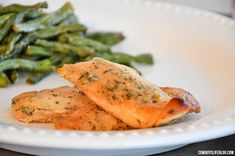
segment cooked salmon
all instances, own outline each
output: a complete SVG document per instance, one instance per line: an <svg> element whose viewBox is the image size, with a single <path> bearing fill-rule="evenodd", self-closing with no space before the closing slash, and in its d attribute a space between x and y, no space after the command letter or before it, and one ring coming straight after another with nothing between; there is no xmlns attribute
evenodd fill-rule
<svg viewBox="0 0 235 156"><path fill-rule="evenodd" d="M11 109L14 116L19 120L25 122L53 122L53 121L57 115L61 115L73 110L79 107L85 107L90 105L87 103L93 103L87 98L83 98L83 93L79 91L79 89L68 87L58 87L60 88L50 89L45 89L40 91L36 91L26 92L19 95L13 98L12 101Z"/></svg>
<svg viewBox="0 0 235 156"><path fill-rule="evenodd" d="M97 106L93 107L87 108L81 108L76 110L67 116L65 116L61 118L57 118L57 120L55 120L55 129L72 130L84 130L101 131L120 130L126 130L131 129L131 128L120 120L116 118L112 115L108 113L101 108Z"/></svg>
<svg viewBox="0 0 235 156"><path fill-rule="evenodd" d="M118 130L126 130L133 129L112 115L108 113L98 106L93 102L83 93L78 89L71 87L61 87L57 88L38 91L23 93L14 98L12 102L12 111L15 117L20 120L24 122L55 122L55 129L74 130L93 130L97 131ZM164 87L160 88L169 95L175 97L184 98L186 102L190 105L196 105L197 101L191 94L182 89L176 88ZM52 103L58 103L55 105ZM57 110L60 108L60 111Z"/></svg>
<svg viewBox="0 0 235 156"><path fill-rule="evenodd" d="M134 129L121 122L119 119L115 118L110 114L105 111L101 108L97 106L96 108L86 109L78 109L73 112L67 116L61 119L57 119L55 123L55 127L58 129L73 130L101 130L105 131L110 130L125 130ZM179 88L163 87L161 87L162 90L170 96L184 99L187 104L196 106L198 103L197 101L191 94L184 90ZM198 111L200 111L200 108L194 108ZM174 113L172 111L172 117L174 117ZM157 124L162 125L162 122ZM167 114L168 116L171 114ZM166 123L166 121L163 122Z"/></svg>
<svg viewBox="0 0 235 156"><path fill-rule="evenodd" d="M182 98L168 96L164 91L154 84L144 79L133 69L123 65L118 64L99 58L93 58L92 60L75 64L65 65L62 68L58 69L58 73L66 79L72 82L75 86L81 90L93 101L100 107L125 123L129 126L135 128L147 128L161 125L183 116L188 113L195 112L199 112L200 108L198 103L189 104Z"/></svg>
<svg viewBox="0 0 235 156"><path fill-rule="evenodd" d="M88 98L83 92L76 88L70 87L58 87L60 88L49 89L45 89L40 91L36 91L23 93L13 98L12 103L12 111L14 116L19 120L25 122L35 122L39 123L50 122L54 122L57 129L83 130L98 130L96 131L105 130L110 130L131 129L121 121L105 111Z"/></svg>

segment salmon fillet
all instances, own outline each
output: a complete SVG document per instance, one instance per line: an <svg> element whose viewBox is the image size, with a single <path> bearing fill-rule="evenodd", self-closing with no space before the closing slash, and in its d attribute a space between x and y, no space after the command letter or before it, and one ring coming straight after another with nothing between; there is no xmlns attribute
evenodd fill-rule
<svg viewBox="0 0 235 156"><path fill-rule="evenodd" d="M75 88L65 87L58 87L60 88L50 89L45 89L40 91L36 91L26 92L19 95L13 98L12 101L11 109L14 116L19 120L25 122L53 122L53 121L57 115L65 114L66 113L78 108L79 107L85 107L89 105L87 104L92 102L87 98L81 98L83 97L82 92Z"/></svg>
<svg viewBox="0 0 235 156"><path fill-rule="evenodd" d="M86 130L101 131L120 130L126 130L131 129L130 127L121 121L105 111L101 108L97 106L93 108L84 108L78 109L73 112L67 116L59 119L55 120L55 129L72 130Z"/></svg>
<svg viewBox="0 0 235 156"><path fill-rule="evenodd" d="M79 89L71 87L60 87L53 89L46 89L39 91L35 91L23 93L13 98L12 103L12 112L15 117L19 120L25 122L35 122L39 123L50 122L55 122L55 128L60 129L86 130L110 130L131 129L121 121L105 111L99 107L92 101L82 92Z"/></svg>
<svg viewBox="0 0 235 156"><path fill-rule="evenodd" d="M100 107L125 123L129 126L135 128L147 128L161 125L183 116L188 113L200 111L199 106L194 106L194 104L187 104L183 98L171 97L169 96L156 85L143 79L134 69L99 58L93 58L92 60L71 65L64 65L62 68L58 69L58 73L66 79L72 82L76 87L80 89L93 101Z"/></svg>
<svg viewBox="0 0 235 156"><path fill-rule="evenodd" d="M56 129L73 130L101 130L105 131L110 130L126 130L133 129L122 122L105 111L101 108L97 106L97 108L95 109L80 109L76 110L67 116L65 118L56 120L55 125ZM199 105L197 101L191 94L184 90L179 88L163 87L160 88L170 96L184 99L187 104L196 106ZM195 111L197 108L198 113L200 111L200 107L196 108L195 107ZM170 113L172 114L172 118L175 118L174 113ZM164 121L164 123L169 123L166 121ZM163 125L160 122L159 125ZM102 112L101 113L96 113L98 112ZM169 116L168 119L170 119ZM96 114L98 115L93 115ZM109 123L111 122L112 124ZM99 123L104 123L102 124Z"/></svg>
<svg viewBox="0 0 235 156"><path fill-rule="evenodd" d="M71 87L58 87L60 88L42 90L38 92L35 91L23 93L14 98L12 102L12 111L15 117L19 120L25 122L55 122L55 129L72 130L93 130L97 131L120 130L127 130L132 128L113 116L102 109L93 102L84 94L78 89ZM176 88L165 87L160 88L168 94L168 95L185 99L186 103L193 105L193 104L197 103L196 99L189 93L182 89ZM55 106L56 101L60 102ZM64 107L66 109L60 109Z"/></svg>

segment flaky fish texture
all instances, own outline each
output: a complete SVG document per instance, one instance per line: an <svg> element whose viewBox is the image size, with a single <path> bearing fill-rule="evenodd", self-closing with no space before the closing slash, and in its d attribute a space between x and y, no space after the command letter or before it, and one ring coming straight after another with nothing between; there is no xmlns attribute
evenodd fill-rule
<svg viewBox="0 0 235 156"><path fill-rule="evenodd" d="M118 64L99 58L93 58L92 60L71 65L65 65L57 71L59 74L71 82L84 93L101 108L126 124L131 127L136 128L147 128L162 125L192 112L199 112L200 108L199 103L195 102L189 104L186 99L173 96L170 96L157 86L154 84L144 79L134 70L126 66Z"/></svg>

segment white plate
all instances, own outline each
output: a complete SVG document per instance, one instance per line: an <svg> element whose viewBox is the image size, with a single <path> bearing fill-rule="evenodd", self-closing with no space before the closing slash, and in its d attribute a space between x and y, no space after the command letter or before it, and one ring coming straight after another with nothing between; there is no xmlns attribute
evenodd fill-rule
<svg viewBox="0 0 235 156"><path fill-rule="evenodd" d="M89 155L132 155L140 155L157 153L177 148L187 144L220 137L235 133L235 105L234 101L235 93L235 25L234 21L222 16L199 10L163 3L157 3L152 1L130 0L77 0L73 2L77 14L80 18L82 22L89 26L90 30L112 30L121 31L126 35L127 39L121 44L114 48L120 51L125 51L135 53L148 51L153 53L155 57L155 66L138 66L145 78L161 86L172 86L185 88L193 94L198 99L201 104L202 110L201 114L192 114L180 122L167 126L149 129L113 132L58 131L59 130L52 130L52 125L32 124L24 124L16 121L10 114L10 108L11 98L24 91L62 86L69 83L54 74L36 85L32 86L26 85L23 81L15 85L5 89L0 89L1 106L0 113L0 146L9 149L28 153L44 155L72 155L76 154ZM63 4L65 1L54 1L50 0L50 10L54 10ZM29 4L28 0L17 0L18 3ZM1 3L8 3L15 2L9 0ZM31 4L36 1L30 1Z"/></svg>

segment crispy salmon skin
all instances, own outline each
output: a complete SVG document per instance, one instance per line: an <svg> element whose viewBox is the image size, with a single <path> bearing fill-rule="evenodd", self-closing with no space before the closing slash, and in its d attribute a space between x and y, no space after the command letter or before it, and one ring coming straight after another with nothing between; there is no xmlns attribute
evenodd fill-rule
<svg viewBox="0 0 235 156"><path fill-rule="evenodd" d="M93 101L100 107L125 123L129 126L135 128L147 128L161 125L183 116L188 113L193 112L198 112L198 107L196 103L192 105L187 104L183 98L172 97L168 95L156 85L143 79L135 70L123 65L118 64L99 58L93 58L92 60L84 62L68 65L64 65L62 68L58 69L58 73L66 79L73 83L76 87L80 89Z"/></svg>

